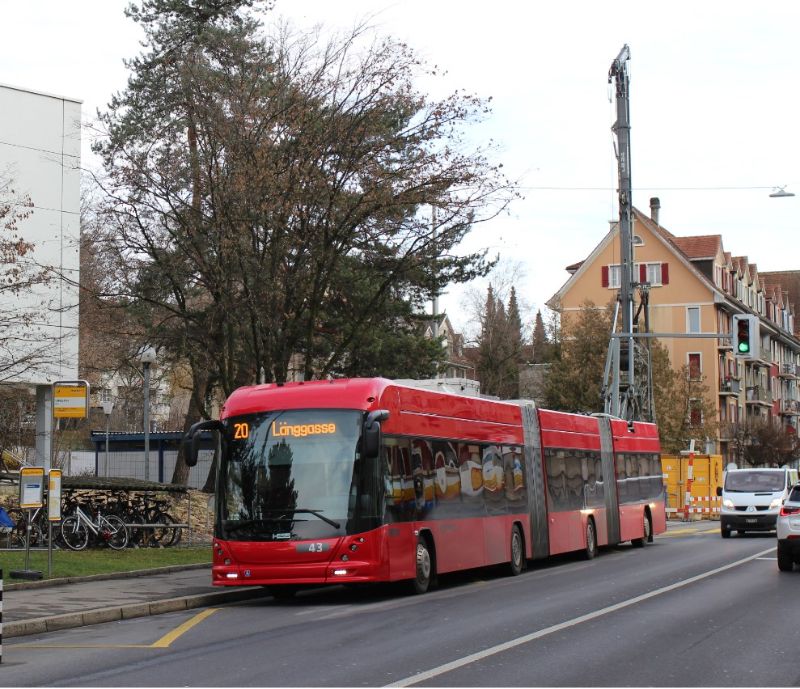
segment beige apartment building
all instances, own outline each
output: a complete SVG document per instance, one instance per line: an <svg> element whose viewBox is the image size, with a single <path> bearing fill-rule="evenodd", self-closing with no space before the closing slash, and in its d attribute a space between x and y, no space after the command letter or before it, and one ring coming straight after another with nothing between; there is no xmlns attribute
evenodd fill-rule
<svg viewBox="0 0 800 689"><path fill-rule="evenodd" d="M634 208L632 234L634 246L635 275L639 282L649 284L651 331L657 333L731 333L732 315L739 313L756 314L760 323L760 347L755 361L744 361L734 356L731 340L711 337L685 338L662 338L675 369L687 364L691 375L704 377L711 390L720 425L715 451L732 462L732 426L750 417L772 418L796 433L800 414L799 374L800 342L794 305L800 302L800 272L759 273L757 265L745 256L734 256L724 249L721 235L675 236L658 223L659 199L651 199L650 217ZM600 307L615 301L620 284L620 260L619 229L616 223L585 260L568 267L569 278L548 303L549 307L559 310L566 321L588 299Z"/></svg>

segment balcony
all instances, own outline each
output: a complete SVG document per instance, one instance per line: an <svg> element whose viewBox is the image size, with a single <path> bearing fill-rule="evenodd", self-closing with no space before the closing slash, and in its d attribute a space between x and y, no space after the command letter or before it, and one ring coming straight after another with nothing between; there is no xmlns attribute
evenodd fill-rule
<svg viewBox="0 0 800 689"><path fill-rule="evenodd" d="M729 422L721 422L719 428L719 440L724 443L729 442L735 439L736 435L735 429L735 425Z"/></svg>
<svg viewBox="0 0 800 689"><path fill-rule="evenodd" d="M792 363L782 363L779 370L778 374L780 378L795 379L798 377L798 368L796 364Z"/></svg>
<svg viewBox="0 0 800 689"><path fill-rule="evenodd" d="M800 400L788 399L782 399L781 402L781 414L789 416L800 416Z"/></svg>
<svg viewBox="0 0 800 689"><path fill-rule="evenodd" d="M772 400L770 392L763 386L746 387L746 404L754 404L768 406L772 406Z"/></svg>
<svg viewBox="0 0 800 689"><path fill-rule="evenodd" d="M733 379L726 379L722 381L719 390L719 395L731 395L735 396L739 394L740 390L740 384L739 380Z"/></svg>

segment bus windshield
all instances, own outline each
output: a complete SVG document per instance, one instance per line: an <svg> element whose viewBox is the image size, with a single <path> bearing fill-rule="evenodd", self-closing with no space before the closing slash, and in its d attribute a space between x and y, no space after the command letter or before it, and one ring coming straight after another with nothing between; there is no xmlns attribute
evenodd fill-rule
<svg viewBox="0 0 800 689"><path fill-rule="evenodd" d="M226 540L269 541L328 538L347 533L355 516L360 482L359 442L363 417L361 412L350 410L301 410L262 413L227 419L218 481L218 536Z"/></svg>

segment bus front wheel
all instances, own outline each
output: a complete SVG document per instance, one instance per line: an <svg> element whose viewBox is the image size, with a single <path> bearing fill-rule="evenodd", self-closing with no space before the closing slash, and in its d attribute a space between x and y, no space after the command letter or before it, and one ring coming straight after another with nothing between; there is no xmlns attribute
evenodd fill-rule
<svg viewBox="0 0 800 689"><path fill-rule="evenodd" d="M413 591L417 594L423 594L429 590L433 576L433 561L427 540L421 535L417 541L415 557L416 567L416 575L413 581Z"/></svg>

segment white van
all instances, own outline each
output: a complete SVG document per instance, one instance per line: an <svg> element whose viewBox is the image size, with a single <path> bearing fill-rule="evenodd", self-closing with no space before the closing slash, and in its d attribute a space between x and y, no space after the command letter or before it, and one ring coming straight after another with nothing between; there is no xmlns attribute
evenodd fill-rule
<svg viewBox="0 0 800 689"><path fill-rule="evenodd" d="M791 488L798 480L797 469L782 468L756 468L740 469L730 468L724 472L723 486L717 488L717 495L722 497L720 516L721 537L729 538L733 529L740 534L750 531L775 531L776 521L782 504L787 497Z"/></svg>

